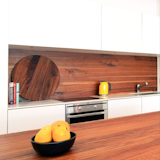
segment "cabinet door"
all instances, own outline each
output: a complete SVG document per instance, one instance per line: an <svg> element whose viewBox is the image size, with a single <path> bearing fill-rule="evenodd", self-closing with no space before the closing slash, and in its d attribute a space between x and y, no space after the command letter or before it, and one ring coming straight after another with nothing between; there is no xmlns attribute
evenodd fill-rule
<svg viewBox="0 0 160 160"><path fill-rule="evenodd" d="M41 1L35 0L26 0L22 2L21 0L13 0L15 1L10 0L9 11L9 43L12 44L39 46L55 47L66 48L91 49L101 49L101 5L96 3L81 1L83 0L49 0L45 1L45 0Z"/></svg>
<svg viewBox="0 0 160 160"><path fill-rule="evenodd" d="M103 5L102 8L102 50L122 51L131 52L141 52L142 49L141 44L141 13L127 11Z"/></svg>
<svg viewBox="0 0 160 160"><path fill-rule="evenodd" d="M145 97L142 97L142 113L147 113L151 112L160 111L160 96L155 96L147 97L149 96Z"/></svg>
<svg viewBox="0 0 160 160"><path fill-rule="evenodd" d="M120 117L132 115L141 114L141 98L133 98L131 99L125 99L113 100L109 100L108 103L108 118L111 118Z"/></svg>
<svg viewBox="0 0 160 160"><path fill-rule="evenodd" d="M155 16L143 14L142 19L142 27L143 25L142 29L143 33L142 34L143 42L142 40L143 48L143 52L146 53L154 53L159 54L160 46L160 26L159 17L157 16Z"/></svg>
<svg viewBox="0 0 160 160"><path fill-rule="evenodd" d="M51 125L54 121L61 120L65 120L65 105L60 105L56 106L48 106L31 108L19 109L8 110L8 133L11 133L25 131L30 130L39 129L47 125Z"/></svg>

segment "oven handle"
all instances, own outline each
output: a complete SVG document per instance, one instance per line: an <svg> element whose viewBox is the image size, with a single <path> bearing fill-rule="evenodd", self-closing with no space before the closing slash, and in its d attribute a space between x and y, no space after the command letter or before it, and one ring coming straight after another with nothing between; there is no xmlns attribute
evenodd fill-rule
<svg viewBox="0 0 160 160"><path fill-rule="evenodd" d="M95 112L93 113L88 113L84 114L72 115L67 115L67 118L72 118L83 117L96 115L105 114L105 112Z"/></svg>

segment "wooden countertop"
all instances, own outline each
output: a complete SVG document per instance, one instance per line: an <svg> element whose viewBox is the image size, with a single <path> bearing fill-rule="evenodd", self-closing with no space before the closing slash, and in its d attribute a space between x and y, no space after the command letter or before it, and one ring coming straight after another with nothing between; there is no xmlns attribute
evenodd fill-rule
<svg viewBox="0 0 160 160"><path fill-rule="evenodd" d="M71 124L71 131L76 133L77 137L75 142L71 149L66 153L60 156L52 157L42 157L35 152L31 145L30 138L36 134L37 130L18 133L5 135L0 135L0 160L5 160L9 159L16 160L42 160L46 159L65 160L85 160L83 159L92 160L141 160L160 160L160 112L153 112L155 113L150 113L133 116L103 120L101 120L76 124Z"/></svg>

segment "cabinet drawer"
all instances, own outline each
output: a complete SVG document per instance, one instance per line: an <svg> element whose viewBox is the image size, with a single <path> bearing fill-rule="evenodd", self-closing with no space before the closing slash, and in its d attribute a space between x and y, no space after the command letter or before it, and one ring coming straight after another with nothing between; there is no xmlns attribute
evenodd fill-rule
<svg viewBox="0 0 160 160"><path fill-rule="evenodd" d="M112 118L126 116L132 115L141 114L141 98L133 98L129 99L124 99L112 100L108 101L108 118Z"/></svg>
<svg viewBox="0 0 160 160"><path fill-rule="evenodd" d="M45 126L46 125L51 125L54 121L61 120L65 120L65 106L63 105L60 105L56 106L49 106L30 108L20 109L8 110L8 133L11 133L25 131L30 130L39 129Z"/></svg>
<svg viewBox="0 0 160 160"><path fill-rule="evenodd" d="M147 97L149 96L145 97L142 97L142 113L147 113L151 112L160 111L160 96L155 96Z"/></svg>

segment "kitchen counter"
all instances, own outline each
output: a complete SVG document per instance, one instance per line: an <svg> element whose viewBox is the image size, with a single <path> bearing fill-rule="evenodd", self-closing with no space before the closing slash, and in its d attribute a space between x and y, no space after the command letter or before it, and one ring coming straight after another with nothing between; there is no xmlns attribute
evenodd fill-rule
<svg viewBox="0 0 160 160"><path fill-rule="evenodd" d="M20 109L25 107L26 108L38 107L45 106L57 105L73 103L86 102L84 101L80 101L68 102L64 102L57 100L52 99L48 100L34 101L22 102L18 103L20 104L12 105L8 105L8 110L15 109ZM134 93L120 94L112 94L105 97L106 98L96 95L90 97L101 98L99 99L86 100L89 102L90 101L94 102L93 101L97 102L95 101L101 101L102 99L105 100L111 100L127 98L132 98L151 96L160 96L160 92L155 91L151 92L146 92L150 94L138 94Z"/></svg>
<svg viewBox="0 0 160 160"><path fill-rule="evenodd" d="M98 97L102 99L111 100L119 99L128 98L135 98L140 97L153 96L157 96L155 95L160 96L160 92L154 91L151 92L140 92L139 94L135 92L136 93L129 93L123 94L125 93L119 94L110 94L104 98L105 97L100 96L96 95L98 96L93 96L91 97L96 97L94 98Z"/></svg>
<svg viewBox="0 0 160 160"><path fill-rule="evenodd" d="M38 130L22 132L13 134L3 135L0 136L0 159L3 160L11 159L14 160L30 160L28 159L37 160L43 159L68 160L80 160L89 159L97 160L101 159L108 160L152 160L160 160L160 112L153 112L155 113L150 113L120 118L93 121L91 122L86 122L75 124L71 124L71 131L76 133L77 137L75 142L71 149L66 153L60 156L47 158L42 157L35 152L31 145L30 138L36 134Z"/></svg>
<svg viewBox="0 0 160 160"><path fill-rule="evenodd" d="M45 100L37 101L33 101L21 102L18 104L12 105L8 105L8 109L10 110L15 109L27 108L38 107L49 106L54 105L56 105L54 106L63 104L65 103L57 100L53 100L51 99L49 100Z"/></svg>

